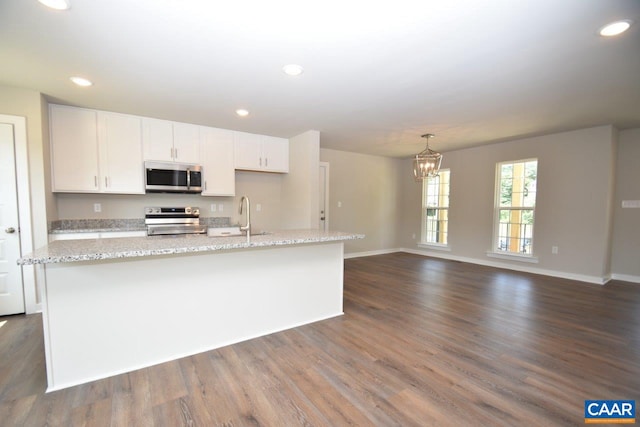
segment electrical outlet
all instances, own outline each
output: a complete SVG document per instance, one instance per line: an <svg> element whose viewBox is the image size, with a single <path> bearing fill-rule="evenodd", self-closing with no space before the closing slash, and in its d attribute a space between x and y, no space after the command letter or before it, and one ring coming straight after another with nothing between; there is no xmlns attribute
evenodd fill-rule
<svg viewBox="0 0 640 427"><path fill-rule="evenodd" d="M558 246L552 246L552 254L558 254Z"/></svg>
<svg viewBox="0 0 640 427"><path fill-rule="evenodd" d="M415 240L416 239L416 235L414 232L412 235L412 239Z"/></svg>
<svg viewBox="0 0 640 427"><path fill-rule="evenodd" d="M257 204L256 205L256 211L259 212L262 210L262 207L260 203L259 203Z"/></svg>
<svg viewBox="0 0 640 427"><path fill-rule="evenodd" d="M215 204L211 204L210 207L210 211L212 212L216 212L217 210L217 205Z"/></svg>
<svg viewBox="0 0 640 427"><path fill-rule="evenodd" d="M342 206L342 202L340 201L339 200L337 204L338 208L341 208Z"/></svg>
<svg viewBox="0 0 640 427"><path fill-rule="evenodd" d="M218 204L218 210L219 212L223 212L224 208L224 205L222 204Z"/></svg>
<svg viewBox="0 0 640 427"><path fill-rule="evenodd" d="M94 212L98 213L101 212L101 203L94 203Z"/></svg>

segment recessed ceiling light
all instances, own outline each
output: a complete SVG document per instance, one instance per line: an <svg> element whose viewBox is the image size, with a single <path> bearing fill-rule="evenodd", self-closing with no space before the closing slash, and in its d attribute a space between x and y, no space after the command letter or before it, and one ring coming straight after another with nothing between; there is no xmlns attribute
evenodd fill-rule
<svg viewBox="0 0 640 427"><path fill-rule="evenodd" d="M241 117L245 117L249 115L249 111L245 109L237 109L236 112L237 115Z"/></svg>
<svg viewBox="0 0 640 427"><path fill-rule="evenodd" d="M615 36L620 34L624 32L630 28L632 22L629 20L621 20L608 24L600 29L599 34L606 37Z"/></svg>
<svg viewBox="0 0 640 427"><path fill-rule="evenodd" d="M69 0L38 0L40 3L50 8L57 10L66 10L70 8L70 5Z"/></svg>
<svg viewBox="0 0 640 427"><path fill-rule="evenodd" d="M93 84L90 80L80 77L75 76L70 78L70 80L74 83L79 86L85 87L92 86Z"/></svg>
<svg viewBox="0 0 640 427"><path fill-rule="evenodd" d="M303 73L304 70L302 66L295 64L288 64L283 67L283 71L288 75L293 76L297 76Z"/></svg>

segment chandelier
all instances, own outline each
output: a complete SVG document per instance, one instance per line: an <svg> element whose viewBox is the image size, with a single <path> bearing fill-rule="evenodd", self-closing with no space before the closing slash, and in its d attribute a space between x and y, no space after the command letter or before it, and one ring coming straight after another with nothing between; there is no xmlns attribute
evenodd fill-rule
<svg viewBox="0 0 640 427"><path fill-rule="evenodd" d="M432 134L428 133L421 136L427 140L427 145L425 150L415 155L413 165L414 179L418 182L430 177L438 176L439 171L442 159L442 154L432 150L429 147L429 139L436 136Z"/></svg>

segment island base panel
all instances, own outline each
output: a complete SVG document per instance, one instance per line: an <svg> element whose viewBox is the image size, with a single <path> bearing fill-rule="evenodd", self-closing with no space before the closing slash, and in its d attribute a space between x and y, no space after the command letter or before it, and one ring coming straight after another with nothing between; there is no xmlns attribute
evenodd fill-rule
<svg viewBox="0 0 640 427"><path fill-rule="evenodd" d="M83 383L217 348L267 334L340 315L343 309L343 242L214 253L190 254L98 261L51 264L45 266L46 282L44 293L43 312L49 391Z"/></svg>

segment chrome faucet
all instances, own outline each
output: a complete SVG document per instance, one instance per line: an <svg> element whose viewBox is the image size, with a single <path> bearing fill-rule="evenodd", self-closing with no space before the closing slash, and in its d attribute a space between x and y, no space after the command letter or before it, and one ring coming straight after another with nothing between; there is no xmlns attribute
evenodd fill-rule
<svg viewBox="0 0 640 427"><path fill-rule="evenodd" d="M251 231L250 212L250 201L248 197L249 196L242 196L240 201L239 210L239 214L242 214L243 210L244 201L246 200L246 225L244 226L240 226L240 230L242 231L246 231L247 238L247 242L251 241L250 240Z"/></svg>

